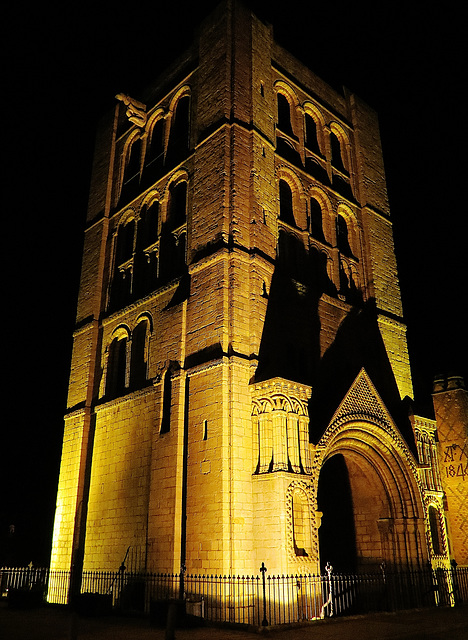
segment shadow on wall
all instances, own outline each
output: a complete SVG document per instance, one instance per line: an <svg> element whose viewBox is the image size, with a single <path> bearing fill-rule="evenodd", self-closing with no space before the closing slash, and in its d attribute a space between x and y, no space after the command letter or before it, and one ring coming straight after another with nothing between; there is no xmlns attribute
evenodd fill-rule
<svg viewBox="0 0 468 640"><path fill-rule="evenodd" d="M359 306L354 306L342 322L331 345L322 358L317 369L317 376L312 382L313 390L309 408L311 429L311 440L316 443L320 438L344 396L361 369L365 368L392 417L411 450L416 453L413 431L408 416L407 403L402 401L378 325L375 301L372 298Z"/></svg>
<svg viewBox="0 0 468 640"><path fill-rule="evenodd" d="M257 382L278 376L313 387L309 410L312 442L318 442L334 413L361 369L365 368L410 448L415 451L414 439L405 404L401 401L398 389L377 322L377 310L373 299L364 302L355 290L340 291L353 306L338 328L333 342L321 358L320 351L320 334L322 329L318 303L323 293L336 298L337 291L327 274L326 265L313 250L306 251L302 241L287 233L280 232L275 270L272 279L259 353L259 362L255 377Z"/></svg>
<svg viewBox="0 0 468 640"><path fill-rule="evenodd" d="M318 311L318 305L320 297L324 291L330 291L334 288L326 273L326 265L315 264L317 257L312 253L306 252L303 243L292 235L280 233L277 261L271 283L265 320L259 352L259 364L255 375L256 382L278 376L298 382L309 384L314 377L320 354L320 323Z"/></svg>

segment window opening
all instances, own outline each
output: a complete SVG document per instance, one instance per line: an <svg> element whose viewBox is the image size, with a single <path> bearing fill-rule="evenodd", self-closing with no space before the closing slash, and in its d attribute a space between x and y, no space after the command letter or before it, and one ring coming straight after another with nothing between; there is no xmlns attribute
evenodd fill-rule
<svg viewBox="0 0 468 640"><path fill-rule="evenodd" d="M330 132L331 154L331 161L333 166L337 169L342 172L347 173L346 169L343 162L342 151L340 141L334 132Z"/></svg>
<svg viewBox="0 0 468 640"><path fill-rule="evenodd" d="M347 223L344 217L338 214L336 221L337 245L340 252L344 255L350 257L354 257L350 246L349 239L349 233Z"/></svg>
<svg viewBox="0 0 468 640"><path fill-rule="evenodd" d="M305 145L307 149L317 154L320 154L320 151L318 143L316 122L310 114L305 113Z"/></svg>
<svg viewBox="0 0 468 640"><path fill-rule="evenodd" d="M295 226L295 220L293 210L293 198L291 189L288 183L284 180L280 180L279 185L280 211L280 219L290 225Z"/></svg>
<svg viewBox="0 0 468 640"><path fill-rule="evenodd" d="M173 114L170 132L167 154L167 161L170 163L177 161L186 154L189 148L190 111L190 96L183 96L178 101Z"/></svg>
<svg viewBox="0 0 468 640"><path fill-rule="evenodd" d="M146 321L142 321L138 323L133 332L132 339L131 360L130 375L132 387L142 387L146 381L147 377L146 347L147 333L148 326Z"/></svg>
<svg viewBox="0 0 468 640"><path fill-rule="evenodd" d="M310 198L310 215L311 235L316 239L322 242L325 240L323 230L323 221L321 205L315 198Z"/></svg>
<svg viewBox="0 0 468 640"><path fill-rule="evenodd" d="M143 179L144 187L147 188L157 180L161 176L164 165L164 119L160 118L154 125L151 136L151 139L147 148L145 162L145 166L143 174Z"/></svg>
<svg viewBox="0 0 468 640"><path fill-rule="evenodd" d="M120 202L127 202L134 198L138 194L140 179L141 147L141 138L138 138L132 143L129 152L128 150L129 156L125 167L120 198Z"/></svg>
<svg viewBox="0 0 468 640"><path fill-rule="evenodd" d="M141 138L137 138L131 145L129 158L125 168L124 179L124 183L131 179L140 172L141 148Z"/></svg>
<svg viewBox="0 0 468 640"><path fill-rule="evenodd" d="M127 304L130 299L132 291L134 235L135 235L135 223L133 219L124 225L120 225L117 234L115 253L114 273L111 285L111 296L110 305L115 308L119 308Z"/></svg>
<svg viewBox="0 0 468 640"><path fill-rule="evenodd" d="M169 229L173 230L184 224L186 219L187 182L183 181L176 184L172 183L169 190L168 215L168 221Z"/></svg>
<svg viewBox="0 0 468 640"><path fill-rule="evenodd" d="M294 544L294 551L296 556L302 557L306 557L309 555L306 549L310 549L310 522L309 511L306 496L301 493L295 492L292 499L293 532Z"/></svg>
<svg viewBox="0 0 468 640"><path fill-rule="evenodd" d="M164 150L164 119L160 117L153 126L150 143L146 156L146 164L149 165L157 161L160 161L162 165L163 154Z"/></svg>
<svg viewBox="0 0 468 640"><path fill-rule="evenodd" d="M286 97L283 94L279 93L277 95L277 116L278 128L283 132L291 136L294 136L291 121L290 104Z"/></svg>
<svg viewBox="0 0 468 640"><path fill-rule="evenodd" d="M115 338L111 343L109 350L106 387L106 394L110 397L115 397L123 394L126 386L126 362L127 340L126 338Z"/></svg>
<svg viewBox="0 0 468 640"><path fill-rule="evenodd" d="M155 199L143 212L138 228L139 234L139 245L141 248L145 248L155 243L158 237L159 209L159 202Z"/></svg>
<svg viewBox="0 0 468 640"><path fill-rule="evenodd" d="M116 261L116 265L120 265L131 259L133 254L133 249L135 225L134 220L131 220L124 225L120 225L117 238Z"/></svg>

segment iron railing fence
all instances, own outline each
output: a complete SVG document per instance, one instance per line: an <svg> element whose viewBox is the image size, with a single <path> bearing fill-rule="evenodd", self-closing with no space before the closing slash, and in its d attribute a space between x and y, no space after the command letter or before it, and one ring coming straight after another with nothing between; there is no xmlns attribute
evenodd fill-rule
<svg viewBox="0 0 468 640"><path fill-rule="evenodd" d="M14 589L17 590L35 590L40 589L42 592L47 584L49 572L49 568L23 567L18 568L4 568L0 569L0 597L6 597L9 591Z"/></svg>
<svg viewBox="0 0 468 640"><path fill-rule="evenodd" d="M123 611L138 611L148 613L170 600L185 599L186 612L217 623L227 622L257 626L266 625L277 625L329 617L437 606L451 606L468 601L468 568L409 570L391 572L384 569L377 573L349 575L335 574L330 568L325 575L267 575L262 564L261 575L231 576L176 574L159 574L129 571L83 571L80 593L106 597L106 603ZM68 604L70 581L70 572L27 567L0 569L0 593L4 597L13 592L34 593L51 603Z"/></svg>

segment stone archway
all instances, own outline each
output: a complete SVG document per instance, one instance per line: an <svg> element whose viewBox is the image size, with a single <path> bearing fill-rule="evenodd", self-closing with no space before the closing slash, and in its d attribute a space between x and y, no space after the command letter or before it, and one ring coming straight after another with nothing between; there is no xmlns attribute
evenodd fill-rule
<svg viewBox="0 0 468 640"><path fill-rule="evenodd" d="M357 571L377 570L382 561L389 567L423 566L427 561L427 550L424 529L424 512L416 470L411 454L397 432L390 428L368 421L354 421L350 423L343 423L327 431L322 439L323 448L317 446L316 468L321 470L318 476L318 509L326 508L323 517L324 526L328 527L330 520L338 521L332 510L340 507L323 498L327 495L327 484L332 482L328 468L339 456L346 471L349 488L342 479L342 494L349 490L352 524L349 535L354 535L354 558L340 558L344 566L335 569L348 571L354 566ZM327 550L333 543L333 530L327 532ZM340 544L343 534L342 530L336 532L336 544Z"/></svg>

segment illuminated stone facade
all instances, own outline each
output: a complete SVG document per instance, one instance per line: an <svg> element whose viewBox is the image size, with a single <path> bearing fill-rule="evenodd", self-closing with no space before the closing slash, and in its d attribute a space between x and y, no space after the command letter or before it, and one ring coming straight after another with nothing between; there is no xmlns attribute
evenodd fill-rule
<svg viewBox="0 0 468 640"><path fill-rule="evenodd" d="M338 477L344 478L339 494L348 493L351 506L352 568L426 564L430 557L449 563L442 484L438 468L434 421L408 416L401 399L413 394L376 113L350 92L336 92L275 42L271 28L234 2L223 3L202 25L193 47L137 100L119 93L114 111L104 119L98 132L87 219L52 554L52 568L118 569L128 550L127 565L134 569L177 573L183 564L190 573L255 574L263 561L271 573L316 572L327 559L344 569L327 544L339 528L340 506L326 491ZM430 508L438 522L436 550L432 550ZM456 487L449 500L459 500ZM458 543L466 551L466 537Z"/></svg>
<svg viewBox="0 0 468 640"><path fill-rule="evenodd" d="M445 493L447 515L451 552L458 564L468 565L468 394L461 378L454 376L435 379L433 394L438 440L438 453L440 464L440 472Z"/></svg>

